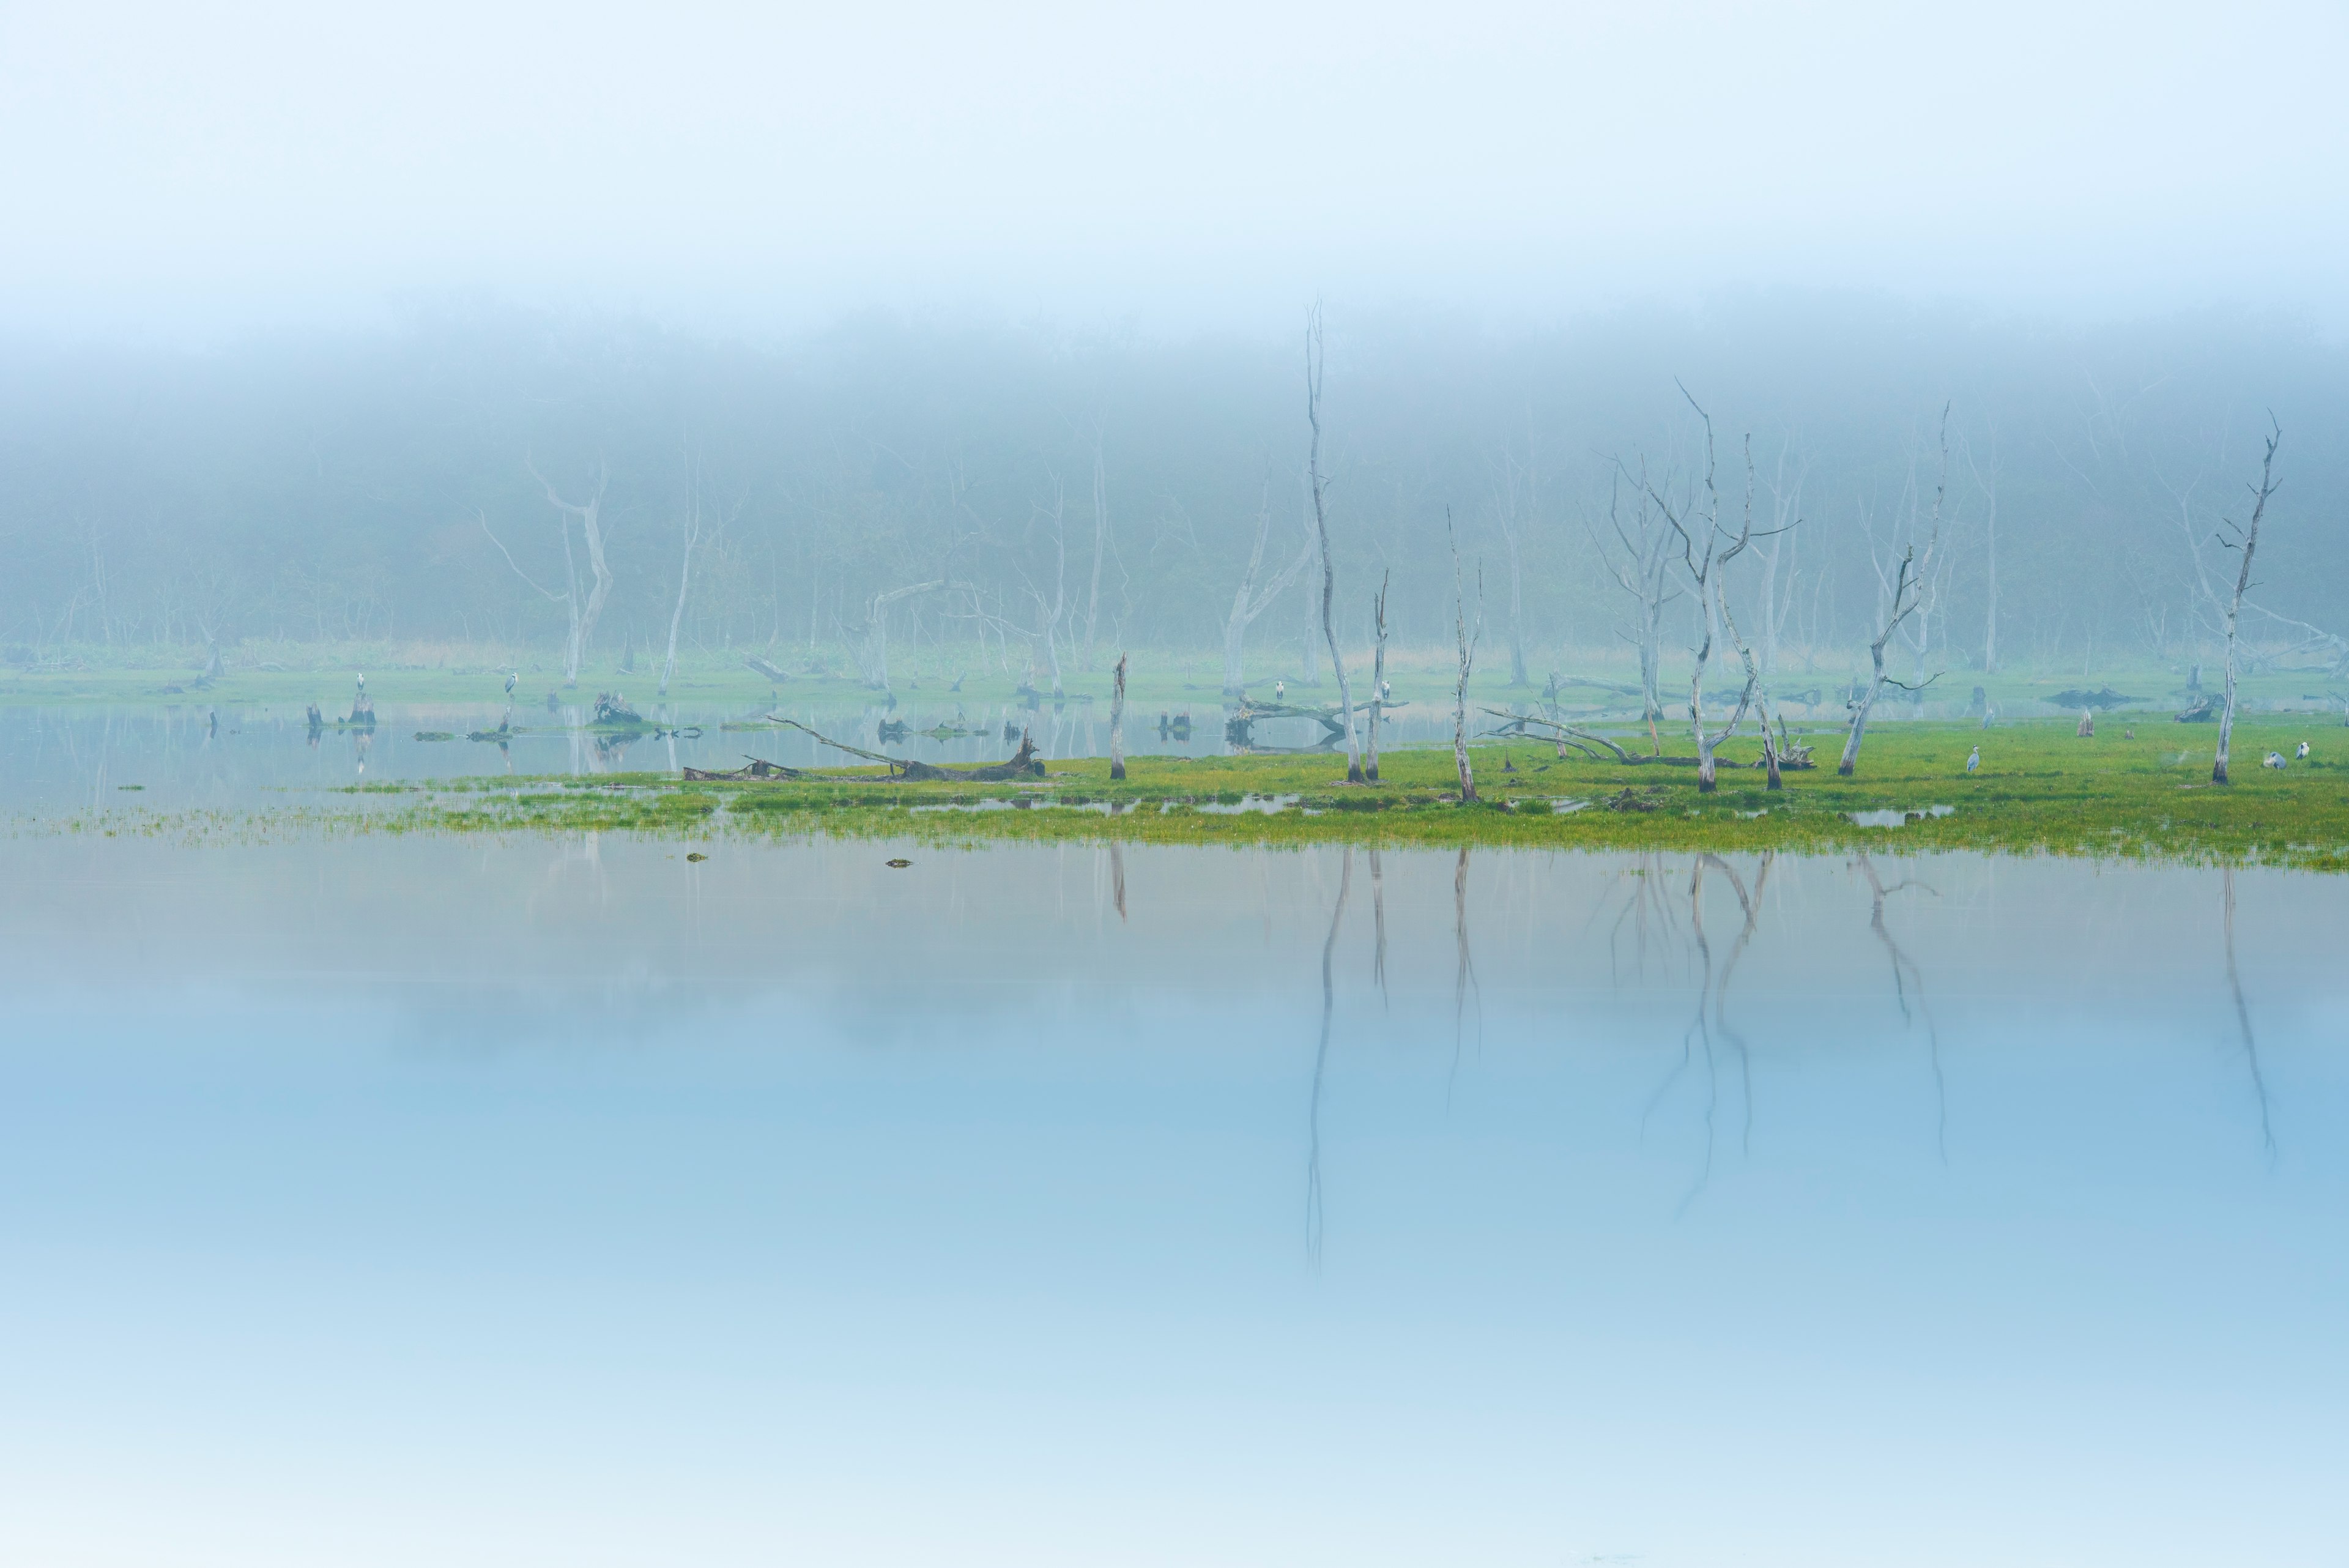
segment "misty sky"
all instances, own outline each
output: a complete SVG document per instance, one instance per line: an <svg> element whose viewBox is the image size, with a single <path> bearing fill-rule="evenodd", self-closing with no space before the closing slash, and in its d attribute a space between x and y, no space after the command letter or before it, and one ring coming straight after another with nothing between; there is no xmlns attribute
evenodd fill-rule
<svg viewBox="0 0 2349 1568"><path fill-rule="evenodd" d="M0 1L0 327L47 332L191 334L368 317L403 297L478 290L535 303L637 307L702 327L790 327L861 306L999 311L1163 327L1288 325L1316 289L1340 304L1422 303L1516 317L1791 282L2104 316L2218 301L2277 303L2338 327L2349 209L2349 9L2340 4L1532 5L122 5Z"/></svg>

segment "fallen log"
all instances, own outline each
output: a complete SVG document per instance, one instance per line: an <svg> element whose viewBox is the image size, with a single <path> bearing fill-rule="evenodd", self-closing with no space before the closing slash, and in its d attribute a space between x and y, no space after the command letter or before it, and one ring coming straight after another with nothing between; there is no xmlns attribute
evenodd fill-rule
<svg viewBox="0 0 2349 1568"><path fill-rule="evenodd" d="M972 768L946 768L912 759L899 759L838 742L794 720L774 718L773 722L806 732L824 745L888 766L891 778L906 781L1003 782L1043 775L1043 763L1037 758L1031 738L1023 731L1018 753L1005 763Z"/></svg>

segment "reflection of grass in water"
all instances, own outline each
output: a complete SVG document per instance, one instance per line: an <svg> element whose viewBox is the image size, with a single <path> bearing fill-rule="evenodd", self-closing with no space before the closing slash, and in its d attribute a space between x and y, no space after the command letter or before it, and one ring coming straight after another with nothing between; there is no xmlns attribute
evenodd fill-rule
<svg viewBox="0 0 2349 1568"><path fill-rule="evenodd" d="M2335 728L2255 716L2238 724L2234 785L2209 784L2210 730L2145 721L2131 740L2110 720L2093 741L2075 738L2069 720L1979 729L1970 724L1899 723L1872 730L1856 778L1840 779L1828 768L1788 774L1785 792L1767 794L1759 770L1724 766L1718 793L1700 796L1692 767L1557 759L1545 745L1483 743L1475 750L1481 805L1457 806L1448 748L1383 752L1379 786L1342 785L1343 757L1128 758L1129 780L1112 784L1105 760L1051 763L1045 787L883 781L877 769L855 770L867 783L680 783L662 775L378 783L351 786L350 794L408 797L367 810L308 806L250 815L251 830L297 825L375 833L428 831L621 832L667 837L859 836L975 843L1001 838L1287 845L1340 842L1438 847L1468 844L1564 848L1986 850L2164 857L2349 869L2349 735ZM108 815L41 824L42 831L126 830L136 820L197 826L190 815ZM2279 773L2258 765L2268 750L2289 753L2302 737L2317 743L2316 754ZM1202 807L1281 795L1296 799L1278 812L1212 812ZM1857 827L1850 813L1901 812L1899 827ZM1004 802L1015 809L914 812L909 807ZM1758 745L1744 739L1725 749L1725 761L1750 762ZM1646 810L1604 809L1627 789ZM225 830L233 814L205 814L202 831ZM1949 816L1906 819L1938 804L1956 807ZM1984 764L1969 777L1962 762L1979 743ZM1833 758L1832 734L1820 732L1818 754ZM1552 809L1557 800L1588 803L1569 813Z"/></svg>

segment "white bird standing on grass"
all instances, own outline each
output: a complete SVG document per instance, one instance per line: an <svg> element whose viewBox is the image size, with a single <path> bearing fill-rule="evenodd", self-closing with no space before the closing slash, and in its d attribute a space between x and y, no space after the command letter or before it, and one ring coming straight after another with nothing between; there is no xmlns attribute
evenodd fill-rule
<svg viewBox="0 0 2349 1568"><path fill-rule="evenodd" d="M2286 767L2285 760L2280 753L2270 751L2263 761L2262 766L2281 771Z"/></svg>
<svg viewBox="0 0 2349 1568"><path fill-rule="evenodd" d="M1277 680L1275 692L1276 701L1285 701L1285 680Z"/></svg>
<svg viewBox="0 0 2349 1568"><path fill-rule="evenodd" d="M2311 751L2310 743L2304 741L2297 746L2296 755L2297 759L2303 760L2309 757Z"/></svg>
<svg viewBox="0 0 2349 1568"><path fill-rule="evenodd" d="M1965 765L1965 770L1970 775L1978 770L1981 761L1978 744L1971 749Z"/></svg>

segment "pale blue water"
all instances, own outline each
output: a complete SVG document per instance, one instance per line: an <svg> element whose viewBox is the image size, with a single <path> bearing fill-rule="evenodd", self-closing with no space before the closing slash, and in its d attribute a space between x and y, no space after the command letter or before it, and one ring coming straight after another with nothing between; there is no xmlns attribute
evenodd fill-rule
<svg viewBox="0 0 2349 1568"><path fill-rule="evenodd" d="M2337 960L2349 881L2235 873L2235 1001L2220 872L1953 857L1861 862L1473 854L1143 848L703 846L573 838L315 838L238 847L50 835L21 826L0 848L0 1562L36 1563L2341 1563L2349 1402L2349 991Z"/></svg>

